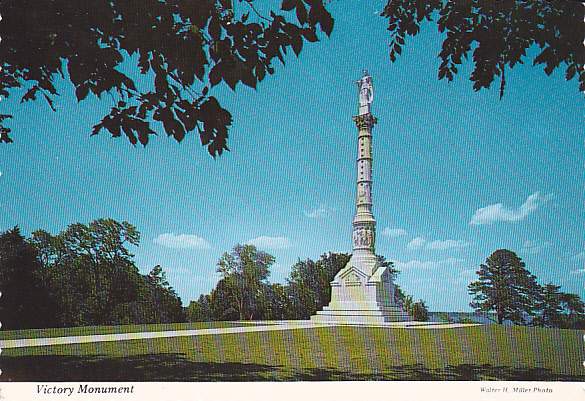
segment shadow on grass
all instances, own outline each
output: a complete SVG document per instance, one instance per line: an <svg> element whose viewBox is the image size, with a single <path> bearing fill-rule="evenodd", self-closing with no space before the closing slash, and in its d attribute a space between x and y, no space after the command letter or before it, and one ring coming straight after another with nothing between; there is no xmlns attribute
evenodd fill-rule
<svg viewBox="0 0 585 401"><path fill-rule="evenodd" d="M116 358L100 355L80 357L81 356L58 356L60 355L5 357L0 358L0 365L2 369L1 381L105 381L328 381L351 380L426 380L445 381L462 380L466 381L485 380L546 381L585 381L585 375L569 375L553 373L551 369L529 367L521 368L502 366L463 364L430 369L421 364L389 366L383 371L374 373L349 372L332 368L297 368L249 363L227 362L222 363L210 362L198 362L190 360L180 353L166 354L159 353Z"/></svg>
<svg viewBox="0 0 585 401"><path fill-rule="evenodd" d="M467 364L431 369L421 364L411 364L413 365L391 366L386 368L382 373L362 373L346 372L333 369L303 369L295 374L296 380L313 381L348 380L381 380L408 381L412 380L421 381L472 381L491 380L534 381L585 381L585 375L570 375L553 373L551 369L539 368L517 368L505 366L493 366L489 364L477 365Z"/></svg>
<svg viewBox="0 0 585 401"><path fill-rule="evenodd" d="M279 367L264 365L229 362L223 363L201 362L195 362L188 359L182 354L150 354L134 356L113 358L101 355L88 357L51 355L47 356L32 356L4 357L0 358L0 366L2 370L1 381L75 381L248 381L269 380L270 373Z"/></svg>

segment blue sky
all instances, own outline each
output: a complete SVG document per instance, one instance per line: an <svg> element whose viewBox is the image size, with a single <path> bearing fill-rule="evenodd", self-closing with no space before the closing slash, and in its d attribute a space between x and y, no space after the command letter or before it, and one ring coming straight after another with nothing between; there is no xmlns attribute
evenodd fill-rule
<svg viewBox="0 0 585 401"><path fill-rule="evenodd" d="M143 274L159 263L185 304L210 291L220 278L215 271L218 258L237 243L252 243L277 257L269 280L283 283L297 259L316 258L325 252L351 252L351 226L355 203L355 151L357 130L351 118L357 111L357 87L354 83L366 67L374 79L373 113L380 120L374 129L374 213L378 223L376 252L395 262L400 271L397 282L405 292L425 301L431 310L470 311L467 285L477 277L475 272L492 252L503 247L517 253L542 284L552 282L585 298L585 186L585 134L585 96L577 91L577 82L565 82L562 70L548 78L540 67L518 66L508 73L504 100L498 101L499 84L475 94L468 80L470 65L451 83L436 80L441 37L430 24L415 39L409 39L396 63L390 63L386 21L378 16L385 2L359 1L352 10L342 1L328 4L336 23L332 38L306 45L298 59L290 52L285 68L277 64L277 73L260 84L257 91L241 86L234 92L220 84L211 91L234 116L228 145L232 150L213 160L192 133L180 145L162 133L144 148L103 133L90 138L91 129L112 105L92 98L77 104L70 84L63 83L55 114L42 102L19 104L16 96L2 102L2 112L15 114L11 124L15 144L0 144L0 231L19 225L25 234L40 228L56 234L73 223L109 217L135 225L141 233L141 245L131 250Z"/></svg>

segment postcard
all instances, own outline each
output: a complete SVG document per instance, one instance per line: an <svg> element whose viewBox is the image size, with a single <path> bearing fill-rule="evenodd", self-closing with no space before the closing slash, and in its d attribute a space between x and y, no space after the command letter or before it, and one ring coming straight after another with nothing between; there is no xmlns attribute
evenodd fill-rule
<svg viewBox="0 0 585 401"><path fill-rule="evenodd" d="M571 1L405 0L374 1L264 0L18 1L0 3L0 349L0 400L286 400L290 399L519 400L585 399L585 191L585 118L585 5Z"/></svg>

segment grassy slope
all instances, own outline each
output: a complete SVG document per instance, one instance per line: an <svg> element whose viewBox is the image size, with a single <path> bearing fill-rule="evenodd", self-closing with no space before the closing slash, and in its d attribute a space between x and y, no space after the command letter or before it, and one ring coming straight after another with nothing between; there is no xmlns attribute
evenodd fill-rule
<svg viewBox="0 0 585 401"><path fill-rule="evenodd" d="M450 329L405 329L338 327L201 336L13 349L3 350L0 362L3 371L2 380L48 381L117 380L197 380L201 381L216 380L234 381L243 380L545 380L584 381L585 373L582 362L585 357L585 345L580 331L491 325Z"/></svg>
<svg viewBox="0 0 585 401"><path fill-rule="evenodd" d="M111 334L151 331L186 330L209 328L242 326L237 322L207 322L205 323L186 323L164 324L129 325L111 326L91 326L67 328L33 329L6 331L0 331L0 340L5 340L25 338L35 338L54 337Z"/></svg>

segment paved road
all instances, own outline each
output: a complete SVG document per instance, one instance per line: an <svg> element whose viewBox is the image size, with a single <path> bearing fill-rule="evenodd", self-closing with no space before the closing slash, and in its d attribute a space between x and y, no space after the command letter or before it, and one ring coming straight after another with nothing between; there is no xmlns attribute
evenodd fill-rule
<svg viewBox="0 0 585 401"><path fill-rule="evenodd" d="M333 323L329 324L315 323L308 321L289 321L279 322L275 321L273 322L251 322L243 326L234 327L202 329L167 331L139 332L116 334L111 334L76 336L19 339L5 340L0 340L0 349L9 348L31 347L44 346L87 343L142 339L161 338L233 333L270 331L287 330L303 328L338 326ZM380 325L373 325L369 327L384 327L424 329L451 328L469 326L473 324L451 324L416 322L397 322Z"/></svg>

